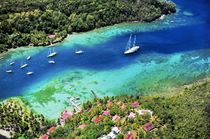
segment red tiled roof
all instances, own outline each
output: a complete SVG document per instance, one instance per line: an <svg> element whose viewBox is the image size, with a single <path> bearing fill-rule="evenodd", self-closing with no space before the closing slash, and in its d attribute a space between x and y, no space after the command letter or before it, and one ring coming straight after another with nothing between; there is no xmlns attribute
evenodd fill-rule
<svg viewBox="0 0 210 139"><path fill-rule="evenodd" d="M126 139L132 139L133 137L132 133L129 131L125 138Z"/></svg>
<svg viewBox="0 0 210 139"><path fill-rule="evenodd" d="M61 117L64 121L65 120L69 118L74 114L70 112L66 110L65 110L62 115Z"/></svg>
<svg viewBox="0 0 210 139"><path fill-rule="evenodd" d="M55 131L56 127L54 126L52 127L47 130L48 132L49 135L54 129Z"/></svg>
<svg viewBox="0 0 210 139"><path fill-rule="evenodd" d="M48 135L46 134L45 134L41 136L41 139L48 139Z"/></svg>
<svg viewBox="0 0 210 139"><path fill-rule="evenodd" d="M52 34L48 35L48 38L55 38L57 36L55 34Z"/></svg>
<svg viewBox="0 0 210 139"><path fill-rule="evenodd" d="M79 126L80 129L84 129L87 125L85 124L83 124Z"/></svg>
<svg viewBox="0 0 210 139"><path fill-rule="evenodd" d="M131 102L131 106L134 108L139 107L139 103L136 101L132 103Z"/></svg>
<svg viewBox="0 0 210 139"><path fill-rule="evenodd" d="M116 115L112 117L112 119L115 123L116 122L121 118L117 115Z"/></svg>
<svg viewBox="0 0 210 139"><path fill-rule="evenodd" d="M144 130L148 132L149 131L151 131L154 127L155 126L151 123L147 123L142 126Z"/></svg>
<svg viewBox="0 0 210 139"><path fill-rule="evenodd" d="M101 115L97 117L92 120L94 123L98 123L102 120L102 116Z"/></svg>
<svg viewBox="0 0 210 139"><path fill-rule="evenodd" d="M108 116L110 115L110 111L108 110L107 110L103 112L103 115Z"/></svg>

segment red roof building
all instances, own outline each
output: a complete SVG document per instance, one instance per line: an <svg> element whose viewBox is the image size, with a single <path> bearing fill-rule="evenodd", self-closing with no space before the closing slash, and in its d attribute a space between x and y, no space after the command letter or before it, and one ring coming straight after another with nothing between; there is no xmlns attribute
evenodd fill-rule
<svg viewBox="0 0 210 139"><path fill-rule="evenodd" d="M61 117L64 121L65 120L69 118L74 115L73 114L73 113L66 110L65 110L62 115Z"/></svg>
<svg viewBox="0 0 210 139"><path fill-rule="evenodd" d="M52 131L56 129L56 127L54 126L52 127L47 130L47 134L49 135Z"/></svg>
<svg viewBox="0 0 210 139"><path fill-rule="evenodd" d="M135 108L139 107L139 103L136 101L132 103L131 102L131 106L134 108Z"/></svg>
<svg viewBox="0 0 210 139"><path fill-rule="evenodd" d="M112 119L115 123L116 122L121 118L117 115L116 115L112 117Z"/></svg>
<svg viewBox="0 0 210 139"><path fill-rule="evenodd" d="M110 111L108 110L107 110L103 112L103 115L108 116L110 115Z"/></svg>
<svg viewBox="0 0 210 139"><path fill-rule="evenodd" d="M78 127L81 129L84 129L87 125L86 124L82 124Z"/></svg>
<svg viewBox="0 0 210 139"><path fill-rule="evenodd" d="M56 35L55 34L52 34L48 35L48 39L49 37L51 39L56 37Z"/></svg>
<svg viewBox="0 0 210 139"><path fill-rule="evenodd" d="M97 123L99 123L102 119L102 115L101 115L97 117L92 119L92 122Z"/></svg>
<svg viewBox="0 0 210 139"><path fill-rule="evenodd" d="M129 131L125 138L126 139L132 139L133 137L132 133Z"/></svg>
<svg viewBox="0 0 210 139"><path fill-rule="evenodd" d="M155 126L151 123L147 123L143 125L142 128L147 132L151 131L154 127Z"/></svg>
<svg viewBox="0 0 210 139"><path fill-rule="evenodd" d="M48 135L47 134L43 134L45 135L42 135L40 139L48 139Z"/></svg>

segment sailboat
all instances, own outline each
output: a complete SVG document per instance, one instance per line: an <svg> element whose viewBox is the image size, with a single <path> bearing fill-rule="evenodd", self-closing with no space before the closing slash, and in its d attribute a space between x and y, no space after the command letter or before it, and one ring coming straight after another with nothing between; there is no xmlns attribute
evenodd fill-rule
<svg viewBox="0 0 210 139"><path fill-rule="evenodd" d="M75 54L81 54L85 52L82 50L77 50L76 49Z"/></svg>
<svg viewBox="0 0 210 139"><path fill-rule="evenodd" d="M6 73L13 73L13 71L11 70L6 70Z"/></svg>
<svg viewBox="0 0 210 139"><path fill-rule="evenodd" d="M10 65L11 66L15 64L15 62L11 62Z"/></svg>
<svg viewBox="0 0 210 139"><path fill-rule="evenodd" d="M57 63L53 60L49 60L48 63L50 64L54 64Z"/></svg>
<svg viewBox="0 0 210 139"><path fill-rule="evenodd" d="M30 75L34 74L34 72L30 71L25 74Z"/></svg>
<svg viewBox="0 0 210 139"><path fill-rule="evenodd" d="M58 53L54 51L54 48L52 48L52 52L50 47L49 55L46 57L50 58L53 57Z"/></svg>
<svg viewBox="0 0 210 139"><path fill-rule="evenodd" d="M31 58L31 56L29 56L28 55L27 60L30 60Z"/></svg>
<svg viewBox="0 0 210 139"><path fill-rule="evenodd" d="M28 64L24 63L26 64L22 64L20 68L22 69L28 66Z"/></svg>
<svg viewBox="0 0 210 139"><path fill-rule="evenodd" d="M130 43L132 43L131 39L132 41L132 35L131 33L128 43L124 52L125 55L131 54L138 51L140 47L141 46L137 46L136 43L136 37L135 35L133 45ZM131 45L132 45L132 46L131 47Z"/></svg>

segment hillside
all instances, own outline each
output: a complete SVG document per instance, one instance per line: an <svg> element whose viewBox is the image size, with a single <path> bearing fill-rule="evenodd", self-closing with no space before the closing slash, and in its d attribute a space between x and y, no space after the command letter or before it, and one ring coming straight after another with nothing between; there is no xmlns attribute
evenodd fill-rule
<svg viewBox="0 0 210 139"><path fill-rule="evenodd" d="M29 0L26 1L22 0L14 0L10 1L6 0L0 0L0 52L5 51L11 48L15 48L21 46L36 45L34 46L43 45L48 45L51 43L59 41L66 37L67 33L70 34L73 32L82 32L90 30L97 28L115 24L119 23L132 21L149 22L154 20L158 18L163 14L168 14L176 12L176 7L174 3L170 2L155 0L151 1L145 0L66 0L43 0L35 0L37 1Z"/></svg>
<svg viewBox="0 0 210 139"><path fill-rule="evenodd" d="M114 137L122 139L129 136L141 138L187 138L194 139L201 138L206 139L210 138L209 132L210 130L210 82L203 82L205 83L195 85L187 88L176 96L170 97L138 97L140 96L132 97L127 96L111 97L107 97L103 99L96 99L92 102L88 102L84 104L84 108L83 112L74 115L70 118L66 122L65 126L60 127L49 136L52 138L94 138L103 137L103 135L112 136L114 133ZM116 131L111 133L111 130L115 130Z"/></svg>

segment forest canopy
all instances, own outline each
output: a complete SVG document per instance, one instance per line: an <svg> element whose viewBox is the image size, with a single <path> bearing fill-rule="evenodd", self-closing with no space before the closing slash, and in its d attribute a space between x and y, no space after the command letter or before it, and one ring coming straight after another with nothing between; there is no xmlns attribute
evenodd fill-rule
<svg viewBox="0 0 210 139"><path fill-rule="evenodd" d="M134 21L147 22L152 21L158 18L163 14L168 14L176 12L176 6L173 2L154 0L26 0L28 1L22 0L0 0L0 52L6 51L10 48L15 48L21 46L36 45L34 46L43 45L48 45L52 42L60 41L68 35L66 34L71 34L73 32L82 32L105 26L111 25L124 22ZM56 38L48 38L48 34L56 34Z"/></svg>

